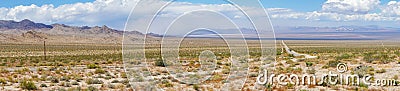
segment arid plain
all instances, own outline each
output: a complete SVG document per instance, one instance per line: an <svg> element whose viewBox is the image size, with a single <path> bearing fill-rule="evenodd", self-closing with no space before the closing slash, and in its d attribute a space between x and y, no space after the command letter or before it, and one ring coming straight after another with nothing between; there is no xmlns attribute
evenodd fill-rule
<svg viewBox="0 0 400 91"><path fill-rule="evenodd" d="M54 43L50 42L46 44L46 58L44 55L44 44L34 44L2 43L0 55L1 73L0 82L2 90L30 90L76 90L80 89L87 90L133 90L130 86L127 75L125 73L122 57L122 44L93 43ZM272 73L281 74L312 74L319 75L331 71L336 72L336 65L339 63L346 63L350 69L345 74L372 75L376 79L398 79L400 47L399 41L373 40L285 40L286 45L296 52L319 57L316 58L304 58L304 56L294 56L284 51L281 41L276 41L276 60L272 69ZM213 90L224 89L220 87L226 80L230 72L231 68L229 48L223 41L206 39L190 39L183 42L179 52L181 57L185 59L185 66L187 72L195 72L201 66L198 61L197 56L201 50L212 50L216 55L217 59L215 71L213 71L212 76L202 83L195 85L182 83L170 76L164 64L160 58L160 43L148 43L146 49L147 59L146 63L149 64L149 70L154 78L158 87L167 90L181 89L182 90ZM246 82L242 90L308 90L381 90L396 89L397 86L338 85L320 84L322 85L298 85L292 84L284 86L280 85L260 85L256 83L256 79L262 67L260 62L259 55L261 54L260 47L256 40L248 40L250 59L248 60L249 68Z"/></svg>

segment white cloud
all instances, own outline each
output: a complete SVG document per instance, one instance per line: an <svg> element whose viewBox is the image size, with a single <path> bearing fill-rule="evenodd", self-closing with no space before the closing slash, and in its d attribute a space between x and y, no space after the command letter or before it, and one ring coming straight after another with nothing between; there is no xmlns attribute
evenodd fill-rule
<svg viewBox="0 0 400 91"><path fill-rule="evenodd" d="M328 0L323 4L322 8L323 9L319 11L305 12L297 12L290 9L280 8L273 8L267 9L272 17L272 18L281 19L303 19L304 21L308 20L317 21L334 21L332 22L339 21L362 21L360 22L367 21L399 21L400 19L400 2L392 1L391 1L386 5L382 6L380 5L380 1L376 0ZM380 11L376 9L382 9L380 13L375 11ZM379 8L382 7L384 8Z"/></svg>
<svg viewBox="0 0 400 91"><path fill-rule="evenodd" d="M189 16L193 16L193 19L183 18L185 19L180 19L181 21L179 22L185 22L187 23L176 24L179 25L181 29L174 29L174 31L182 31L183 34L187 32L183 32L192 27L196 26L200 28L205 28L205 26L209 26L206 28L213 29L234 29L237 27L233 26L224 26L230 24L227 24L226 19L231 20L238 24L238 26L245 27L252 27L248 24L251 22L244 22L247 20L242 12L234 6L229 4L198 4L183 2L174 2L170 4L168 5L170 6L163 8L165 9L159 13L160 17L158 17L154 20L153 25L154 27L150 28L149 32L160 33L164 33L159 31L162 31L168 28L168 27L175 19L182 18L181 15ZM143 31L148 27L144 24L147 24L148 21L149 23L148 17L144 18L141 18L137 20L133 23L136 24L142 24L144 25L139 25L134 28L134 29L139 31L141 32L145 32L147 31ZM199 12L199 10L201 11L205 10L209 11L207 10L218 12L226 16L226 17L221 16L217 14L212 14L210 13L206 14L200 14L195 12ZM137 15L132 17L144 17L147 15L145 14L141 14ZM194 17L195 16L191 14L201 15L201 19L197 17ZM252 11L249 13L260 13L258 12ZM244 9L251 10L250 8L242 8ZM225 24L224 24L220 22L225 22ZM135 19L131 19L129 20L133 20ZM207 12L202 12L205 13ZM196 24L193 23L198 23Z"/></svg>
<svg viewBox="0 0 400 91"><path fill-rule="evenodd" d="M6 15L8 11L8 9L6 8L0 8L0 19L4 20Z"/></svg>
<svg viewBox="0 0 400 91"><path fill-rule="evenodd" d="M39 20L43 22L47 22L51 21L51 16L52 14L48 11L52 11L54 10L54 6L52 5L44 5L40 7L35 5L31 5L29 6L17 6L13 8L6 10L9 11L5 14L4 18L6 19L17 20L23 20L20 18L28 18L34 20Z"/></svg>
<svg viewBox="0 0 400 91"><path fill-rule="evenodd" d="M387 16L398 16L396 17L400 16L400 2L395 1L391 1L382 9L382 13Z"/></svg>
<svg viewBox="0 0 400 91"><path fill-rule="evenodd" d="M15 20L17 21L25 19L29 19L33 21L38 22L49 24L56 23L63 23L73 25L87 25L91 26L98 25L108 25L114 28L123 29L124 25L129 14L135 3L136 3L140 0L97 0L93 2L68 4L62 5L56 7L53 5L48 5L38 6L33 4L28 6L18 6L11 8L0 8L0 19L5 20ZM205 9L212 10L224 13L229 17L238 19L243 16L240 12L230 5L228 4L196 4L184 2L176 2L170 5L160 16L168 18L180 16L185 11L195 10L200 9ZM152 15L147 11L153 8L143 8L137 16L146 17L151 17ZM154 1L149 0L147 5L156 5L160 6L163 3L154 3ZM136 16L132 18L141 18ZM140 21L140 19L137 20Z"/></svg>
<svg viewBox="0 0 400 91"><path fill-rule="evenodd" d="M306 16L304 12L296 12L290 9L282 8L270 8L266 9L268 12L271 18L276 18L291 19L304 19Z"/></svg>
<svg viewBox="0 0 400 91"><path fill-rule="evenodd" d="M379 0L327 0L322 6L322 11L327 12L335 13L346 14L366 14L375 9L379 6L380 2Z"/></svg>
<svg viewBox="0 0 400 91"><path fill-rule="evenodd" d="M90 26L99 25L108 25L114 28L123 29L126 20L133 6L139 0L97 0L93 2L68 4L58 6L50 5L36 6L38 5L18 6L11 8L0 8L0 20L15 20L30 19L36 22L40 22L49 24L56 23L63 23L73 25L86 25ZM268 8L267 10L271 18L275 19L284 19L288 20L292 19L308 21L361 21L400 21L400 2L392 1L380 7L380 0L327 0L322 6L320 11L304 12L300 12L284 8ZM187 11L201 9L207 9L217 11L222 13L236 21L241 21L246 19L240 11L228 4L196 4L184 2L176 2L164 10L160 15L162 21L161 25L167 25L169 21ZM139 16L148 17L153 17L149 12L146 12L152 8L141 9ZM263 15L258 13L264 13L260 11L255 11L256 9L246 7L242 9L248 10L255 15ZM163 4L151 3L150 5L161 5ZM382 9L381 12L376 12L375 9ZM140 23L140 17L134 17ZM257 16L255 17L266 18L266 16ZM146 1L152 2L148 0Z"/></svg>
<svg viewBox="0 0 400 91"><path fill-rule="evenodd" d="M138 2L135 0L98 0L93 2L83 3L67 4L56 7L53 5L48 5L38 6L33 4L29 6L18 6L11 8L0 8L0 19L11 20L17 20L30 19L36 22L41 22L50 24L53 23L63 23L75 25L81 25L88 24L86 25L110 24L117 23L122 24L125 22L126 18L129 14L132 7L132 3ZM123 27L123 25L118 25L119 28Z"/></svg>

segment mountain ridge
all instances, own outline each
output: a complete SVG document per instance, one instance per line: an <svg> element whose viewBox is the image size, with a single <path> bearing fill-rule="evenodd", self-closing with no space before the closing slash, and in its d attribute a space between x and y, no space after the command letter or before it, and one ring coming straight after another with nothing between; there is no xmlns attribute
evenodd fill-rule
<svg viewBox="0 0 400 91"><path fill-rule="evenodd" d="M123 36L133 41L143 39L145 35L137 31L123 31L115 29L109 28L107 25L90 27L88 26L71 26L63 24L54 24L48 25L41 23L36 23L27 19L18 22L11 20L0 20L0 43L38 43L41 41L45 41L51 43L51 42L56 43L106 43L121 44L122 42ZM152 36L147 36L151 39Z"/></svg>
<svg viewBox="0 0 400 91"><path fill-rule="evenodd" d="M41 23L36 23L27 19L25 19L19 22L17 22L13 20L0 20L0 29L22 29L26 30L33 29L50 28L52 28L52 26Z"/></svg>

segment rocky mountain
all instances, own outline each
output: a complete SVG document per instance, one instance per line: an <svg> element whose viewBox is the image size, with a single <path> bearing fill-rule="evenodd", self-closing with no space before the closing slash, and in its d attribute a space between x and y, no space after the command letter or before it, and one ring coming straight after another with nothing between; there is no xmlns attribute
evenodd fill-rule
<svg viewBox="0 0 400 91"><path fill-rule="evenodd" d="M26 30L35 29L50 28L54 28L50 25L46 25L42 23L35 23L27 19L25 19L23 20L19 22L18 22L11 20L0 20L0 29L21 29Z"/></svg>
<svg viewBox="0 0 400 91"><path fill-rule="evenodd" d="M119 30L113 29L106 26L96 26L92 27L86 26L71 26L63 24L56 24L48 25L41 23L36 23L32 21L26 19L18 22L10 20L0 20L0 43L41 43L41 41L45 41L49 43L104 43L121 44L125 32ZM126 38L132 41L143 39L144 36L145 35L137 31L130 31L125 33L125 38ZM147 36L151 39L152 36Z"/></svg>

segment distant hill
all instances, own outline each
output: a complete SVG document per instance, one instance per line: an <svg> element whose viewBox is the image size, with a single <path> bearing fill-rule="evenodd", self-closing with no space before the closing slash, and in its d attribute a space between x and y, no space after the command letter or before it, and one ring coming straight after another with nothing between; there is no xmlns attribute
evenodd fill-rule
<svg viewBox="0 0 400 91"><path fill-rule="evenodd" d="M21 29L26 30L35 29L50 28L54 28L50 25L46 25L41 23L35 23L27 19L25 19L23 20L19 22L18 22L11 20L5 21L7 20L0 20L0 29Z"/></svg>
<svg viewBox="0 0 400 91"><path fill-rule="evenodd" d="M400 29L399 28L387 27L382 27L374 25L364 26L359 26L349 25L351 26L347 26L329 27L318 27L304 26L290 27L280 26L276 26L273 28L280 30L282 31L280 32L399 32Z"/></svg>
<svg viewBox="0 0 400 91"><path fill-rule="evenodd" d="M400 38L398 35L400 34L400 28L388 27L383 27L374 25L364 26L359 26L349 25L349 26L327 27L321 27L301 26L293 27L277 26L273 28L275 28L275 32L278 38L287 39L305 39L309 40L310 39L315 40L313 39L324 40L330 40L334 39L345 40L351 39L352 40L367 40L374 39L395 40L399 40Z"/></svg>
<svg viewBox="0 0 400 91"><path fill-rule="evenodd" d="M107 43L118 44L122 43L123 31L110 28L106 26L96 26L92 27L86 26L71 26L63 24L56 24L48 25L41 23L36 23L27 19L18 22L10 20L0 20L0 42L3 43L40 43L45 40L50 43ZM137 31L124 32L126 33L125 36L128 39L133 41L143 39L144 36L145 35ZM149 37L151 40L151 34Z"/></svg>
<svg viewBox="0 0 400 91"><path fill-rule="evenodd" d="M378 40L382 39L393 40L400 40L400 36L398 36L400 33L400 28L390 27L385 27L373 25L365 26L360 26L351 25L347 26L328 27L308 26L274 26L274 31L276 39L289 40ZM253 29L245 28L240 28L242 35L237 33L237 29L219 29L218 33L229 37L236 38L242 38L243 35L247 39L258 39L257 33L261 36L268 37L263 39L268 39L272 36L268 36L273 32L266 32L260 31L258 32ZM196 32L189 37L208 38L217 36L209 32ZM267 30L270 31L272 30Z"/></svg>

